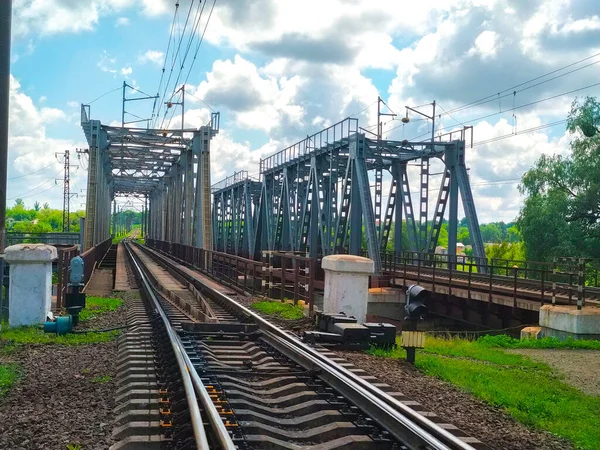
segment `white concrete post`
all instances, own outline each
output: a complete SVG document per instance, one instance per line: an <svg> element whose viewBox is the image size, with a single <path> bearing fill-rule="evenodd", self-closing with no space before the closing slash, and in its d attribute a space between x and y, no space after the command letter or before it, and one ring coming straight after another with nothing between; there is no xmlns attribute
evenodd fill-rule
<svg viewBox="0 0 600 450"><path fill-rule="evenodd" d="M46 319L51 308L52 264L52 260L57 258L57 251L55 247L43 244L17 244L5 249L5 259L10 266L9 291L9 326L33 325L43 323Z"/></svg>
<svg viewBox="0 0 600 450"><path fill-rule="evenodd" d="M365 322L367 312L369 275L374 272L374 262L370 259L352 255L332 255L323 257L322 266L325 272L325 286L323 308L324 313L338 313L342 312L349 316L355 317L360 325Z"/></svg>

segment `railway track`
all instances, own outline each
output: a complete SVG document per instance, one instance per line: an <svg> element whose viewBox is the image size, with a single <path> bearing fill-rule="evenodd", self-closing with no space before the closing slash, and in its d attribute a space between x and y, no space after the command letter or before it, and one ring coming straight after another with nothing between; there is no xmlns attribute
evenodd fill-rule
<svg viewBox="0 0 600 450"><path fill-rule="evenodd" d="M114 449L128 448L271 449L461 449L486 448L482 443L441 426L347 369L316 349L305 344L289 332L277 327L237 302L213 283L202 282L184 267L155 251L127 242L125 246L145 302L134 306L132 320L144 324L123 336L126 353L123 362L128 377L137 371L126 366L144 363L140 376L147 392L141 396L159 394L146 405L152 418L144 425L132 425L140 414L122 412ZM132 385L131 377L126 379L121 388L122 399L126 399L123 411L134 409L126 389L141 391L141 385ZM138 343L143 354L134 357Z"/></svg>

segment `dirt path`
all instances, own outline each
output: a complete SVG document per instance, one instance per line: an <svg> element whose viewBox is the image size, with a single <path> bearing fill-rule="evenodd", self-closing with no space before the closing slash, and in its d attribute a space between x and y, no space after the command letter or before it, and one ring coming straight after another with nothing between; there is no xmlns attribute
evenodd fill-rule
<svg viewBox="0 0 600 450"><path fill-rule="evenodd" d="M600 396L600 351L596 350L556 349L513 349L506 352L521 354L546 363L558 372L564 375L567 383L587 394L596 396Z"/></svg>

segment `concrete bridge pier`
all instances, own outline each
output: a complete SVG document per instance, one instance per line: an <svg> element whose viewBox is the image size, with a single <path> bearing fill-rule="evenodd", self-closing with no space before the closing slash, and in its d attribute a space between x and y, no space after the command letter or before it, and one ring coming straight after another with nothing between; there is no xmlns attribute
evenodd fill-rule
<svg viewBox="0 0 600 450"><path fill-rule="evenodd" d="M9 326L34 325L44 323L51 309L52 261L57 258L57 251L55 247L43 244L16 244L5 249L5 260L10 265L9 294L10 301L9 308Z"/></svg>
<svg viewBox="0 0 600 450"><path fill-rule="evenodd" d="M555 337L559 339L564 339L568 337L576 339L600 339L600 308L589 306L584 306L578 310L576 305L543 305L540 310L539 324L541 328L540 336L547 337Z"/></svg>

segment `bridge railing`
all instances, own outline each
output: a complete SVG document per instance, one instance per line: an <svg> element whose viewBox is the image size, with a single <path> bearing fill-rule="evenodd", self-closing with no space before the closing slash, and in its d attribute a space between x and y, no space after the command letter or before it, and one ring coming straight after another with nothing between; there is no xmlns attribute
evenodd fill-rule
<svg viewBox="0 0 600 450"><path fill-rule="evenodd" d="M312 312L314 293L316 289L323 289L324 284L322 280L318 280L315 274L318 269L316 261L310 258L291 253L277 252L264 252L262 261L253 260L222 252L206 250L191 246L159 240L147 239L145 244L218 279L221 283L235 287L252 295L264 295L270 298L288 299L297 304L298 300L303 300L309 304L309 312Z"/></svg>
<svg viewBox="0 0 600 450"><path fill-rule="evenodd" d="M328 148L328 146L339 145L351 135L358 132L358 119L354 118L346 118L292 145L265 158L260 160L260 171L261 175L275 168L289 163L299 158L310 154L316 151L321 151Z"/></svg>
<svg viewBox="0 0 600 450"><path fill-rule="evenodd" d="M88 283L92 275L95 268L106 254L110 248L113 240L109 238L104 241L89 249L82 253L81 256L84 262L84 275L85 283Z"/></svg>
<svg viewBox="0 0 600 450"><path fill-rule="evenodd" d="M58 278L56 294L56 310L60 310L64 307L65 295L67 291L69 280L69 268L71 259L79 254L79 250L77 245L57 248L57 272Z"/></svg>
<svg viewBox="0 0 600 450"><path fill-rule="evenodd" d="M595 260L556 260L551 263L501 259L494 258L489 260L463 255L448 255L417 252L382 252L382 264L384 275L394 278L400 276L405 280L409 279L417 282L426 281L436 285L447 285L451 294L453 285L465 288L470 299L472 291L488 292L491 302L492 292L501 291L504 296L511 296L516 307L518 299L526 298L539 300L542 305L551 301L583 306L586 298L593 297L597 298L600 294L597 283L598 272ZM485 268L485 274L477 268Z"/></svg>
<svg viewBox="0 0 600 450"><path fill-rule="evenodd" d="M59 232L55 233L32 233L6 232L5 247L17 244L26 243L41 243L53 245L75 245L80 244L80 233L76 232L67 232L63 233Z"/></svg>

